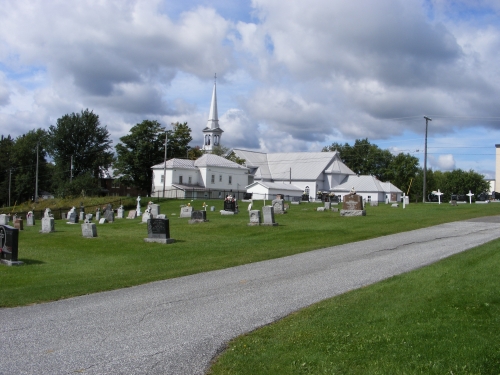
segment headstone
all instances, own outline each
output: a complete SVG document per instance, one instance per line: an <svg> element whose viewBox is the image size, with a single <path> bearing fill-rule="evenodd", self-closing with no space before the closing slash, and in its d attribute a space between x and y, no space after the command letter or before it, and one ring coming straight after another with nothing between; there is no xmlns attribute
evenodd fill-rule
<svg viewBox="0 0 500 375"><path fill-rule="evenodd" d="M86 214L85 217L86 220L90 222L93 218L93 214Z"/></svg>
<svg viewBox="0 0 500 375"><path fill-rule="evenodd" d="M117 218L119 219L123 219L124 217L124 209L122 204L117 210Z"/></svg>
<svg viewBox="0 0 500 375"><path fill-rule="evenodd" d="M151 213L153 217L153 218L157 218L157 217L160 213L160 206L157 204L153 204L152 202L149 206L151 209Z"/></svg>
<svg viewBox="0 0 500 375"><path fill-rule="evenodd" d="M250 210L249 212L249 216L250 222L247 224L250 226L257 226L261 224L261 218L260 211L258 210Z"/></svg>
<svg viewBox="0 0 500 375"><path fill-rule="evenodd" d="M102 218L99 220L99 224L102 224L107 223L107 219L106 218Z"/></svg>
<svg viewBox="0 0 500 375"><path fill-rule="evenodd" d="M152 214L146 210L142 216L142 223L147 223L148 220L153 219Z"/></svg>
<svg viewBox="0 0 500 375"><path fill-rule="evenodd" d="M334 207L330 210L332 210L332 212L339 212L339 209L336 207Z"/></svg>
<svg viewBox="0 0 500 375"><path fill-rule="evenodd" d="M83 224L81 224L82 230L82 236L86 238L92 238L97 237L97 231L96 224L94 223L89 222L86 220L87 221Z"/></svg>
<svg viewBox="0 0 500 375"><path fill-rule="evenodd" d="M175 242L175 239L170 238L169 223L169 219L152 218L148 220L147 224L148 230L148 238L144 238L144 242L155 242L159 243L168 244Z"/></svg>
<svg viewBox="0 0 500 375"><path fill-rule="evenodd" d="M14 228L15 228L19 230L24 230L23 225L23 219L19 218L17 218L14 222Z"/></svg>
<svg viewBox="0 0 500 375"><path fill-rule="evenodd" d="M181 207L180 216L178 217L183 218L191 218L191 213L193 209L192 206L183 206L185 207Z"/></svg>
<svg viewBox="0 0 500 375"><path fill-rule="evenodd" d="M34 226L35 224L35 219L34 215L32 211L29 211L26 216L27 227L28 226Z"/></svg>
<svg viewBox="0 0 500 375"><path fill-rule="evenodd" d="M272 201L272 205L274 209L274 214L283 214L285 213L284 204L284 200L282 199L276 199ZM282 197L280 196L282 195L278 194L279 197Z"/></svg>
<svg viewBox="0 0 500 375"><path fill-rule="evenodd" d="M343 203L343 208L340 212L340 216L366 216L366 212L364 209L362 196L358 195L355 192L344 196ZM354 187L352 190L354 191Z"/></svg>
<svg viewBox="0 0 500 375"><path fill-rule="evenodd" d="M105 212L104 210L103 216L107 221L108 222L114 222L114 212L111 204L108 204L106 207Z"/></svg>
<svg viewBox="0 0 500 375"><path fill-rule="evenodd" d="M370 201L370 206L374 207L372 206L378 206L378 201Z"/></svg>
<svg viewBox="0 0 500 375"><path fill-rule="evenodd" d="M77 214L75 211L70 211L68 214L67 223L71 224L75 224L79 222Z"/></svg>
<svg viewBox="0 0 500 375"><path fill-rule="evenodd" d="M215 210L215 206L211 206L210 209L210 211L214 212Z"/></svg>
<svg viewBox="0 0 500 375"><path fill-rule="evenodd" d="M62 220L66 220L67 214L65 213L61 213L61 218Z"/></svg>
<svg viewBox="0 0 500 375"><path fill-rule="evenodd" d="M55 221L51 212L50 208L46 208L45 213L44 211L44 216L41 221L42 223L42 227L40 233L46 233L55 232Z"/></svg>
<svg viewBox="0 0 500 375"><path fill-rule="evenodd" d="M159 219L166 219L167 218L165 214L160 214L156 217Z"/></svg>
<svg viewBox="0 0 500 375"><path fill-rule="evenodd" d="M324 202L324 206L325 210L329 210L331 207L331 202Z"/></svg>
<svg viewBox="0 0 500 375"><path fill-rule="evenodd" d="M12 222L14 223L18 218L17 214L14 214L12 218Z"/></svg>
<svg viewBox="0 0 500 375"><path fill-rule="evenodd" d="M325 207L317 207L317 209L315 209L319 212L323 212L326 211Z"/></svg>
<svg viewBox="0 0 500 375"><path fill-rule="evenodd" d="M15 265L20 265L24 263L18 260L18 246L19 230L11 226L2 224L0 227L0 263L6 265L10 266Z"/></svg>
<svg viewBox="0 0 500 375"><path fill-rule="evenodd" d="M263 222L261 225L268 226L276 226L279 224L274 221L274 207L272 206L263 206L262 208Z"/></svg>
<svg viewBox="0 0 500 375"><path fill-rule="evenodd" d="M96 211L96 220L99 221L100 221L101 217L101 212L99 208L97 208Z"/></svg>
<svg viewBox="0 0 500 375"><path fill-rule="evenodd" d="M457 201L455 200L451 200L450 202L452 206L457 206Z"/></svg>
<svg viewBox="0 0 500 375"><path fill-rule="evenodd" d="M136 213L137 211L137 216L139 216L143 213L141 211L140 200L141 202L141 198L139 195L136 200L137 202Z"/></svg>
<svg viewBox="0 0 500 375"><path fill-rule="evenodd" d="M206 218L206 211L202 210L193 210L191 213L191 218L189 221L190 224L197 223L207 222L208 221Z"/></svg>
<svg viewBox="0 0 500 375"><path fill-rule="evenodd" d="M135 210L130 210L128 214L127 219L135 219L137 216L137 211Z"/></svg>
<svg viewBox="0 0 500 375"><path fill-rule="evenodd" d="M400 207L399 206L399 204L395 203L394 202L391 206L391 207L396 208Z"/></svg>
<svg viewBox="0 0 500 375"><path fill-rule="evenodd" d="M0 225L7 225L9 224L10 216L5 214L1 214L0 217Z"/></svg>
<svg viewBox="0 0 500 375"><path fill-rule="evenodd" d="M224 210L222 210L220 211L221 215L234 215L238 213L236 212Z"/></svg>
<svg viewBox="0 0 500 375"><path fill-rule="evenodd" d="M235 200L230 197L229 197L224 200L224 210L226 211L237 212L237 204L236 200Z"/></svg>
<svg viewBox="0 0 500 375"><path fill-rule="evenodd" d="M79 220L83 222L85 219L85 210L83 204L83 202L80 203Z"/></svg>

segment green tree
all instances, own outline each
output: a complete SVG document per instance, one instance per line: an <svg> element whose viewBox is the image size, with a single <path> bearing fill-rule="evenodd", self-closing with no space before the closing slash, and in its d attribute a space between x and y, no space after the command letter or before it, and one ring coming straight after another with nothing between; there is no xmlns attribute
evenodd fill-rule
<svg viewBox="0 0 500 375"><path fill-rule="evenodd" d="M114 165L116 173L121 174L120 180L127 185L133 185L147 192L151 196L152 184L152 166L163 162L164 156L165 130L158 121L144 120L143 122L134 126L130 129L129 134L120 138L121 143L116 144L117 159Z"/></svg>
<svg viewBox="0 0 500 375"><path fill-rule="evenodd" d="M167 135L168 139L167 144L167 159L174 158L188 158L188 153L191 148L190 148L189 144L192 140L191 134L191 130L186 122L182 123L177 122L171 124L174 130L167 130Z"/></svg>
<svg viewBox="0 0 500 375"><path fill-rule="evenodd" d="M15 142L10 135L5 137L2 135L0 139L0 201L0 205L5 206L9 205L9 179L11 175L11 170L14 166L13 159L12 155Z"/></svg>
<svg viewBox="0 0 500 375"><path fill-rule="evenodd" d="M113 159L113 154L111 150L111 144L110 135L105 126L101 126L98 115L87 109L77 113L67 114L57 120L56 126L50 125L48 132L48 149L49 155L54 159L56 172L55 184L60 194L65 195L65 190L60 188L68 186L67 183L72 177L74 179L81 175L86 175L91 176L93 185L98 186L98 179L104 170L108 169L112 163ZM71 158L73 161L73 168L71 171Z"/></svg>
<svg viewBox="0 0 500 375"><path fill-rule="evenodd" d="M418 158L413 156L409 154L400 153L392 158L389 168L391 172L390 180L394 185L398 187L406 194L410 186L410 182L414 179L419 169L419 162Z"/></svg>
<svg viewBox="0 0 500 375"><path fill-rule="evenodd" d="M36 130L32 130L16 139L13 149L13 158L17 165L15 173L15 199L20 202L33 198L35 194L36 178L37 150L38 148L38 190L50 190L52 177L50 168L46 160L47 154L46 148L47 142L47 133L42 129Z"/></svg>

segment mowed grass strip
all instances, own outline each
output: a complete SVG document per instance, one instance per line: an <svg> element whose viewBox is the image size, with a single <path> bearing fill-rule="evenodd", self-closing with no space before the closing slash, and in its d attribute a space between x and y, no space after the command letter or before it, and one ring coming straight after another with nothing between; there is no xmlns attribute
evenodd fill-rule
<svg viewBox="0 0 500 375"><path fill-rule="evenodd" d="M216 360L209 373L213 375L274 374L500 374L500 239L472 250L453 256L433 265L362 288L314 305L291 315L274 324L262 328L232 341L225 352Z"/></svg>
<svg viewBox="0 0 500 375"><path fill-rule="evenodd" d="M169 216L171 237L177 241L170 245L143 242L143 238L147 237L147 225L140 223L140 218L134 220L118 219L113 223L97 225L98 237L90 239L82 237L80 224L71 225L61 220L56 220L56 233L40 234L41 221L37 220L35 227L26 227L19 235L19 259L26 264L20 267L0 267L0 307L9 307L49 301L102 291L132 286L155 281L291 255L320 248L346 243L468 218L500 214L500 204L472 205L461 205L454 207L448 204L409 204L405 210L384 205L376 207L367 207L367 216L344 218L333 212L318 212L314 210L321 204L290 205L289 214L276 215L277 227L248 227L247 203L240 203L240 214L232 216L223 216L217 211L223 208L223 201L206 201L208 206L215 206L216 212L206 212L210 222L190 225L187 219L179 219L180 205L188 202L177 200L168 200L161 203L161 212ZM195 209L201 209L202 201L191 202ZM259 209L264 205L260 202L254 202L254 208Z"/></svg>

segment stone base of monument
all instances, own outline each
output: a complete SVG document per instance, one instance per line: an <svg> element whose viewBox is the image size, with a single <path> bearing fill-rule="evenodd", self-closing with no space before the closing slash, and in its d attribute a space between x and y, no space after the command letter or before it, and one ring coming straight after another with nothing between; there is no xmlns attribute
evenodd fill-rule
<svg viewBox="0 0 500 375"><path fill-rule="evenodd" d="M175 239L169 238L165 239L159 238L144 238L144 241L150 243L154 242L157 243L166 244L170 244L175 242Z"/></svg>
<svg viewBox="0 0 500 375"><path fill-rule="evenodd" d="M238 214L238 211L232 211L222 210L220 211L221 215L233 215Z"/></svg>
<svg viewBox="0 0 500 375"><path fill-rule="evenodd" d="M83 223L85 224L81 224L82 230L82 236L86 238L92 238L97 237L97 231L96 224L94 223Z"/></svg>
<svg viewBox="0 0 500 375"><path fill-rule="evenodd" d="M366 211L364 210L340 210L340 216L366 216Z"/></svg>
<svg viewBox="0 0 500 375"><path fill-rule="evenodd" d="M2 264L8 266L19 266L24 264L24 262L20 261L15 261L4 259L0 259L0 264Z"/></svg>
<svg viewBox="0 0 500 375"><path fill-rule="evenodd" d="M339 208L335 208L335 207L331 209L333 213L334 212L339 212Z"/></svg>

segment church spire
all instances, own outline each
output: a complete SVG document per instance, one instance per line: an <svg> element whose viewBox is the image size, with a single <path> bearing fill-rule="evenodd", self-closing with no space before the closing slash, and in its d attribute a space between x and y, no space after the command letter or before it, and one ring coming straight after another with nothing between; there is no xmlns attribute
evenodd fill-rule
<svg viewBox="0 0 500 375"><path fill-rule="evenodd" d="M213 146L220 146L220 141L221 135L223 131L219 126L218 114L217 107L216 82L216 73L214 79L214 85L211 103L208 121L206 127L203 131L204 135L204 141L203 150L207 152L212 152Z"/></svg>
<svg viewBox="0 0 500 375"><path fill-rule="evenodd" d="M214 80L214 84L211 103L210 108L209 116L207 124L207 128L214 129L219 127L218 115L217 104L216 82L216 75L215 73Z"/></svg>

